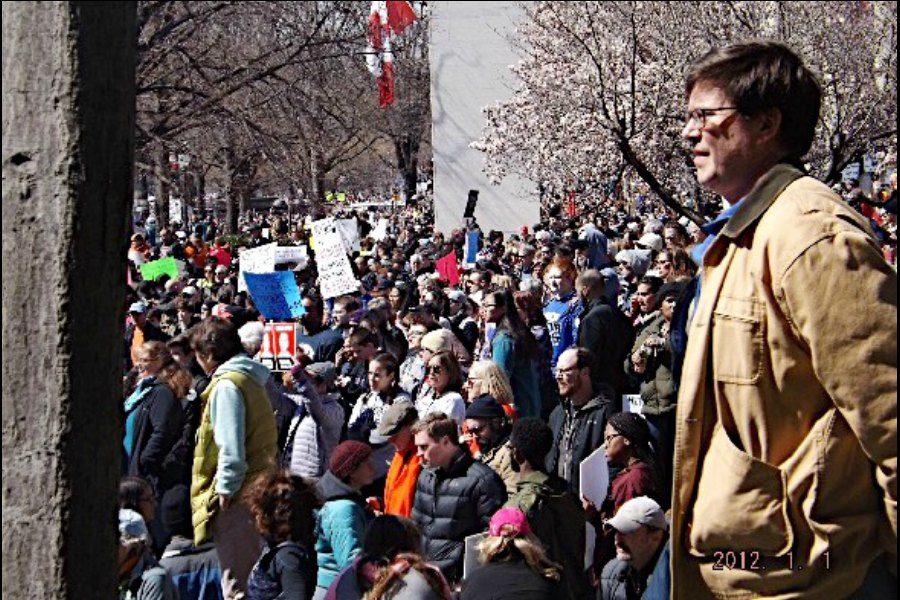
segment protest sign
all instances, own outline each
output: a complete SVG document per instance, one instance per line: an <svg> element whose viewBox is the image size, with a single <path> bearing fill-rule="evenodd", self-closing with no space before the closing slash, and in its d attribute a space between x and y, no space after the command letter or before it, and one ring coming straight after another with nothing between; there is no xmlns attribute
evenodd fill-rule
<svg viewBox="0 0 900 600"><path fill-rule="evenodd" d="M609 472L605 446L601 446L581 462L579 466L580 484L580 490L581 496L587 499L598 508L602 505L608 495Z"/></svg>
<svg viewBox="0 0 900 600"><path fill-rule="evenodd" d="M474 570L480 566L478 545L489 536L483 532L464 537L464 549L463 578L464 580L468 578Z"/></svg>
<svg viewBox="0 0 900 600"><path fill-rule="evenodd" d="M313 235L316 241L316 256L319 278L319 288L324 299L333 298L341 295L358 291L360 284L354 274L336 221L332 217L313 222L311 226Z"/></svg>
<svg viewBox="0 0 900 600"><path fill-rule="evenodd" d="M289 319L296 318L305 314L300 293L292 272L288 271L267 273L244 273L245 281L255 304L260 313L268 319Z"/></svg>
<svg viewBox="0 0 900 600"><path fill-rule="evenodd" d="M246 291L247 287L244 276L245 273L267 273L274 272L275 268L275 252L277 247L277 243L271 243L257 248L249 249L242 249L239 254L239 268L238 291Z"/></svg>
<svg viewBox="0 0 900 600"><path fill-rule="evenodd" d="M358 225L356 217L351 219L336 219L336 223L345 247L346 253L356 252L360 252L360 245Z"/></svg>
<svg viewBox="0 0 900 600"><path fill-rule="evenodd" d="M370 237L376 241L383 241L387 236L388 223L387 219L380 219L377 224L374 230L370 233Z"/></svg>
<svg viewBox="0 0 900 600"><path fill-rule="evenodd" d="M275 264L280 264L290 262L301 262L307 260L307 250L306 246L279 246L275 248L274 259Z"/></svg>
<svg viewBox="0 0 900 600"><path fill-rule="evenodd" d="M642 415L644 402L640 394L627 394L623 396L623 403L626 412L630 412Z"/></svg>
<svg viewBox="0 0 900 600"><path fill-rule="evenodd" d="M476 264L477 255L479 248L480 237L478 230L471 230L466 232L466 237L463 254L463 262L465 268L474 268Z"/></svg>
<svg viewBox="0 0 900 600"><path fill-rule="evenodd" d="M441 280L447 281L452 285L457 285L460 280L456 259L455 251L451 250L447 255L437 261L436 262L436 268Z"/></svg>
<svg viewBox="0 0 900 600"><path fill-rule="evenodd" d="M177 278L179 274L178 262L172 257L167 257L158 260L140 264L140 270L142 278L147 281L155 280L163 275L167 275L171 278Z"/></svg>
<svg viewBox="0 0 900 600"><path fill-rule="evenodd" d="M265 324L265 333L260 351L254 358L273 371L288 371L296 362L296 349L299 325L294 323L275 322Z"/></svg>

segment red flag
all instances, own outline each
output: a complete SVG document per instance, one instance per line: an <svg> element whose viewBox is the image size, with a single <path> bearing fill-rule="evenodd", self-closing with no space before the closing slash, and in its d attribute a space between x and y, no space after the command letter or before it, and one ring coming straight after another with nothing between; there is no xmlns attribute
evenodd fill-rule
<svg viewBox="0 0 900 600"><path fill-rule="evenodd" d="M388 25L395 35L398 35L416 20L416 15L408 1L387 0L387 15Z"/></svg>
<svg viewBox="0 0 900 600"><path fill-rule="evenodd" d="M460 279L455 252L451 250L447 255L437 261L436 262L436 267L441 279L450 283L450 285L455 285L459 283Z"/></svg>
<svg viewBox="0 0 900 600"><path fill-rule="evenodd" d="M379 92L379 106L383 108L388 106L394 102L394 81L392 56L389 50L384 53L382 65L382 71L377 80Z"/></svg>

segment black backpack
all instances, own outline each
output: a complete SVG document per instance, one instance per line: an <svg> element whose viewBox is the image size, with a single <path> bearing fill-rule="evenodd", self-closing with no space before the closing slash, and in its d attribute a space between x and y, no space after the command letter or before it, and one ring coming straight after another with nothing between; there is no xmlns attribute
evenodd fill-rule
<svg viewBox="0 0 900 600"><path fill-rule="evenodd" d="M308 561L309 559L308 553L302 545L292 541L285 541L274 547L270 546L265 549L253 569L247 581L246 600L277 600L282 593L281 582L277 579L271 566L280 551L292 547L298 549Z"/></svg>

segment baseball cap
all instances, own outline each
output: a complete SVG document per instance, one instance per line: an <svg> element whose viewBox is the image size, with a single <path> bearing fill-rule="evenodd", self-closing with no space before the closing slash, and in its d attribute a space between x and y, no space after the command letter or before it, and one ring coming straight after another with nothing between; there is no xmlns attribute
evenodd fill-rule
<svg viewBox="0 0 900 600"><path fill-rule="evenodd" d="M657 502L646 496L640 496L625 502L611 519L604 521L605 524L622 533L628 534L637 531L642 524L656 529L668 530L668 523L664 513Z"/></svg>
<svg viewBox="0 0 900 600"><path fill-rule="evenodd" d="M531 529L525 514L520 509L513 507L505 507L497 511L490 520L489 527L489 532L492 537L515 537L527 535L531 533Z"/></svg>
<svg viewBox="0 0 900 600"><path fill-rule="evenodd" d="M663 250L663 238L657 234L651 233L645 233L636 243L647 248L657 251Z"/></svg>
<svg viewBox="0 0 900 600"><path fill-rule="evenodd" d="M413 404L408 401L399 401L389 406L382 415L381 421L377 428L378 435L387 438L397 433L405 425L411 423L419 416Z"/></svg>
<svg viewBox="0 0 900 600"><path fill-rule="evenodd" d="M119 509L119 530L120 538L127 539L142 539L149 542L150 537L148 529L142 516L137 512L131 509L123 509Z"/></svg>
<svg viewBox="0 0 900 600"><path fill-rule="evenodd" d="M217 273L227 273L229 268L223 265L218 265L215 269L216 274Z"/></svg>
<svg viewBox="0 0 900 600"><path fill-rule="evenodd" d="M310 364L306 368L307 372L325 382L327 386L333 385L336 377L334 364L330 362L318 362Z"/></svg>
<svg viewBox="0 0 900 600"><path fill-rule="evenodd" d="M144 313L147 311L147 307L145 303L139 301L131 304L129 308L129 313Z"/></svg>
<svg viewBox="0 0 900 600"><path fill-rule="evenodd" d="M447 297L451 300L455 302L459 302L464 303L466 300L466 295L462 291L453 289L448 289L446 292Z"/></svg>

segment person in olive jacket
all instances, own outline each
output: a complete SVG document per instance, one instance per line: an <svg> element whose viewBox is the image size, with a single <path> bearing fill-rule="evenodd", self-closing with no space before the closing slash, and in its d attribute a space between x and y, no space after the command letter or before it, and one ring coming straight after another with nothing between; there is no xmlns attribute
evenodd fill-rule
<svg viewBox="0 0 900 600"><path fill-rule="evenodd" d="M418 477L411 519L422 529L426 559L440 568L446 579L453 585L461 579L462 573L465 537L485 530L493 514L506 503L507 495L503 481L489 466L477 461L460 445L457 423L442 413L432 413L414 426L416 447L426 466Z"/></svg>

